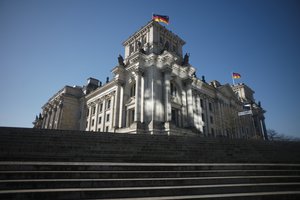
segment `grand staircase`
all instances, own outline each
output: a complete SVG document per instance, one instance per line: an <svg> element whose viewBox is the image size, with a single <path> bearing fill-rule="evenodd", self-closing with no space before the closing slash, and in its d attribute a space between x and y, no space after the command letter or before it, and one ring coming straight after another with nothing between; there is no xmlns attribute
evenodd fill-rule
<svg viewBox="0 0 300 200"><path fill-rule="evenodd" d="M236 140L205 138L197 136L136 135L130 134L103 133L12 128L1 127L0 132L0 199L119 199L161 200L166 199L227 199L300 199L300 142L274 142L250 140Z"/></svg>

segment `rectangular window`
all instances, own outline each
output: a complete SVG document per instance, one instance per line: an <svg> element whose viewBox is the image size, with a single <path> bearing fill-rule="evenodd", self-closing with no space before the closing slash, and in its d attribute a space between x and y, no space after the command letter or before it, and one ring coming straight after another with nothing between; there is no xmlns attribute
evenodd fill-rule
<svg viewBox="0 0 300 200"><path fill-rule="evenodd" d="M171 94L171 95L175 97L177 96L177 90L176 86L172 83L170 84Z"/></svg>
<svg viewBox="0 0 300 200"><path fill-rule="evenodd" d="M94 105L92 108L92 114L95 115L96 107Z"/></svg>
<svg viewBox="0 0 300 200"><path fill-rule="evenodd" d="M134 97L135 95L136 84L134 83L131 88L130 93L130 97Z"/></svg>
<svg viewBox="0 0 300 200"><path fill-rule="evenodd" d="M210 121L212 125L214 123L213 118L214 117L210 116Z"/></svg>
<svg viewBox="0 0 300 200"><path fill-rule="evenodd" d="M202 109L203 107L203 99L200 99L200 105Z"/></svg>
<svg viewBox="0 0 300 200"><path fill-rule="evenodd" d="M128 114L129 114L128 119L129 121L128 120L130 126L133 122L134 124L135 110L134 109L130 109L129 111L128 109Z"/></svg>
<svg viewBox="0 0 300 200"><path fill-rule="evenodd" d="M201 114L202 118L202 121L205 122L205 117L203 113Z"/></svg>
<svg viewBox="0 0 300 200"><path fill-rule="evenodd" d="M107 100L107 107L105 108L110 109L111 105L111 99Z"/></svg>
<svg viewBox="0 0 300 200"><path fill-rule="evenodd" d="M212 111L212 103L209 103L209 110Z"/></svg>
<svg viewBox="0 0 300 200"><path fill-rule="evenodd" d="M100 125L102 121L102 117L99 117L98 122Z"/></svg>
<svg viewBox="0 0 300 200"><path fill-rule="evenodd" d="M108 122L110 119L110 114L107 114L106 118L106 122Z"/></svg>
<svg viewBox="0 0 300 200"><path fill-rule="evenodd" d="M178 109L172 109L171 112L171 121L177 126L179 126L179 113Z"/></svg>
<svg viewBox="0 0 300 200"><path fill-rule="evenodd" d="M142 45L146 44L147 40L147 37L145 36L143 36L142 41Z"/></svg>
<svg viewBox="0 0 300 200"><path fill-rule="evenodd" d="M94 119L92 119L92 126L94 126Z"/></svg>
<svg viewBox="0 0 300 200"><path fill-rule="evenodd" d="M109 130L109 126L106 126L106 132L110 131Z"/></svg>
<svg viewBox="0 0 300 200"><path fill-rule="evenodd" d="M175 45L173 45L173 51L176 52L177 52L177 46Z"/></svg>
<svg viewBox="0 0 300 200"><path fill-rule="evenodd" d="M101 113L103 110L103 103L100 104L100 109L99 109Z"/></svg>
<svg viewBox="0 0 300 200"><path fill-rule="evenodd" d="M134 49L134 48L133 44L130 44L129 47L129 55L131 55L133 53Z"/></svg>

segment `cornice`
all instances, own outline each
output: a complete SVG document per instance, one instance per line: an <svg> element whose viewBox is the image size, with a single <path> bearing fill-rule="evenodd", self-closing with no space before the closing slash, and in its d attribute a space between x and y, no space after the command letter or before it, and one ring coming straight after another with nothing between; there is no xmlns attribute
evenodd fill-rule
<svg viewBox="0 0 300 200"><path fill-rule="evenodd" d="M105 93L107 91L112 92L108 90L113 90L113 89L117 84L118 83L114 80L116 79L113 80L106 84L102 86L97 88L97 89L93 91L89 94L85 96L85 99L90 99L102 93Z"/></svg>
<svg viewBox="0 0 300 200"><path fill-rule="evenodd" d="M142 27L128 38L128 39L123 42L122 45L125 46L132 42L134 40L139 37L146 32L152 27L153 27L154 23L155 22L151 20L151 21L146 24L146 25Z"/></svg>
<svg viewBox="0 0 300 200"><path fill-rule="evenodd" d="M124 46L126 46L138 38L146 32L149 31L150 28L154 27L158 29L158 31L162 33L168 37L169 37L173 40L177 40L176 41L181 44L179 45L184 45L186 42L179 37L179 36L175 34L171 31L169 30L164 26L163 26L157 22L150 20L146 25L142 27L137 31L134 33L126 40L121 44Z"/></svg>
<svg viewBox="0 0 300 200"><path fill-rule="evenodd" d="M158 23L157 22L158 26L157 27L159 32L166 37L172 40L177 42L178 43L182 46L186 44L186 42L179 37L179 36L175 34L171 31L166 28L166 27L161 25Z"/></svg>

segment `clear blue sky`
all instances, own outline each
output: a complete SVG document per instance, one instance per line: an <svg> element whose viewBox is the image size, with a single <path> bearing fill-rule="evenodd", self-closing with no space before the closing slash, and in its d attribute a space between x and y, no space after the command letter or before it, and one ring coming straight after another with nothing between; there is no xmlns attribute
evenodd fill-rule
<svg viewBox="0 0 300 200"><path fill-rule="evenodd" d="M266 127L291 136L300 136L300 111L299 106L300 90L298 85L300 74L300 1L282 0L169 0L150 1L146 0L125 0L121 1L111 0L46 0L40 1L24 0L0 0L0 88L1 92L0 105L0 126L32 127L32 121L50 97L65 85L85 85L87 77L94 77L103 81L108 76L112 77L111 70L117 63L118 54L124 55L122 42L150 20L153 13L168 15L171 23L166 27L186 41L184 52L190 52L190 63L197 68L198 77L205 75L207 81L218 80L223 84L232 82L231 77L231 71L240 73L242 78L237 80L250 86L255 92L255 99L262 102L262 106L266 109Z"/></svg>

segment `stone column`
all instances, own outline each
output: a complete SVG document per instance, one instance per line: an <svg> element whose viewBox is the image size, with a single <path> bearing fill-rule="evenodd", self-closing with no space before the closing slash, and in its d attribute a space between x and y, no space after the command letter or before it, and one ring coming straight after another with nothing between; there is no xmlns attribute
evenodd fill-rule
<svg viewBox="0 0 300 200"><path fill-rule="evenodd" d="M145 88L144 83L144 77L142 74L141 79L141 100L140 98L141 104L141 121L143 124L144 120L144 108L145 110L144 105L144 92Z"/></svg>
<svg viewBox="0 0 300 200"><path fill-rule="evenodd" d="M120 92L119 97L120 101L119 99L119 128L121 128L125 126L124 123L124 116L125 118L124 114L125 115L124 107L123 103L124 105L124 86L120 84L118 88L119 92Z"/></svg>
<svg viewBox="0 0 300 200"><path fill-rule="evenodd" d="M50 116L49 117L48 125L48 129L52 129L53 125L52 123L53 121L53 109L51 105L51 108L49 112Z"/></svg>
<svg viewBox="0 0 300 200"><path fill-rule="evenodd" d="M44 110L43 115L42 129L43 127L44 129L46 125L46 121L48 116L46 112Z"/></svg>
<svg viewBox="0 0 300 200"><path fill-rule="evenodd" d="M141 72L137 71L139 72L136 72L136 83L135 100L135 112L134 121L137 122L141 122Z"/></svg>
<svg viewBox="0 0 300 200"><path fill-rule="evenodd" d="M224 113L225 111L224 112L225 107L224 102L221 102L220 105L220 114L219 118L221 129L221 131L223 136L225 135L226 137L226 132L225 128L226 130L224 123L224 121L222 120L225 115Z"/></svg>
<svg viewBox="0 0 300 200"><path fill-rule="evenodd" d="M182 91L180 95L182 96L181 98L182 102L181 113L182 113L181 117L182 115L181 119L181 123L183 127L187 127L188 125L188 120L187 113L188 115L187 106L187 91L184 89L182 89Z"/></svg>
<svg viewBox="0 0 300 200"><path fill-rule="evenodd" d="M62 99L59 103L58 107L59 109L57 123L57 129L61 129L61 123L62 115L63 109L62 111L63 107L63 102Z"/></svg>
<svg viewBox="0 0 300 200"><path fill-rule="evenodd" d="M52 116L53 114L52 123L52 129L55 129L55 122L57 110L56 104L53 108L53 111Z"/></svg>
<svg viewBox="0 0 300 200"><path fill-rule="evenodd" d="M190 79L188 79L184 82L186 83L187 95L186 97L187 101L187 117L188 125L189 127L193 127L194 126L193 119L193 101L192 90L191 86L192 80Z"/></svg>
<svg viewBox="0 0 300 200"><path fill-rule="evenodd" d="M203 100L203 104L205 108L204 119L206 131L206 136L209 136L210 132L210 124L208 120L209 120L209 103L207 98L206 96Z"/></svg>
<svg viewBox="0 0 300 200"><path fill-rule="evenodd" d="M58 116L58 108L59 110L58 105L55 105L54 110L53 125L53 129L57 129L58 118L57 114Z"/></svg>
<svg viewBox="0 0 300 200"><path fill-rule="evenodd" d="M47 120L46 118L45 128L49 129L49 125L51 116L51 112L50 108L47 108Z"/></svg>
<svg viewBox="0 0 300 200"><path fill-rule="evenodd" d="M90 131L91 129L91 125L92 119L91 121L92 115L92 104L89 104L88 107L89 112L88 113L89 115L87 119L89 120L87 120L88 122L88 126L86 128L87 131Z"/></svg>
<svg viewBox="0 0 300 200"><path fill-rule="evenodd" d="M193 115L192 119L192 123L193 123L195 128L197 128L197 121L198 123L197 119L198 115L197 110L198 109L197 106L197 98L195 93L193 94L192 92L192 113L193 113L192 117Z"/></svg>
<svg viewBox="0 0 300 200"><path fill-rule="evenodd" d="M118 110L114 107L116 106L115 101L115 97L116 93L115 91L110 94L112 94L111 97L111 104L110 111L111 109L110 114L111 115L110 124L111 126L110 127L111 129L115 129L115 113L116 115L115 111Z"/></svg>
<svg viewBox="0 0 300 200"><path fill-rule="evenodd" d="M164 75L164 83L165 89L164 87L165 102L164 102L165 104L164 109L165 107L165 112L164 110L165 116L165 122L169 122L173 119L170 118L172 117L171 114L171 108L172 110L171 106L170 95L171 95L170 90L170 75L171 71L169 70L165 70Z"/></svg>
<svg viewBox="0 0 300 200"><path fill-rule="evenodd" d="M97 132L98 131L98 127L99 113L99 101L98 99L95 103L95 127L94 131Z"/></svg>
<svg viewBox="0 0 300 200"><path fill-rule="evenodd" d="M105 132L106 118L106 96L104 96L103 100L102 104L103 102L103 106L102 117L103 115L102 120L102 131Z"/></svg>
<svg viewBox="0 0 300 200"><path fill-rule="evenodd" d="M113 109L113 124L114 132L118 127L119 129L119 122L120 108L118 107L122 106L120 104L120 87L121 87L118 83L115 93L115 98L113 104L114 104Z"/></svg>
<svg viewBox="0 0 300 200"><path fill-rule="evenodd" d="M43 116L43 123L42 128L47 128L48 112L47 113L46 109L44 109Z"/></svg>
<svg viewBox="0 0 300 200"><path fill-rule="evenodd" d="M200 97L198 93L195 98L196 98L195 101L196 101L195 105L196 109L196 116L195 120L196 128L200 131L202 131L200 127L201 127L201 114L202 110L201 112Z"/></svg>

